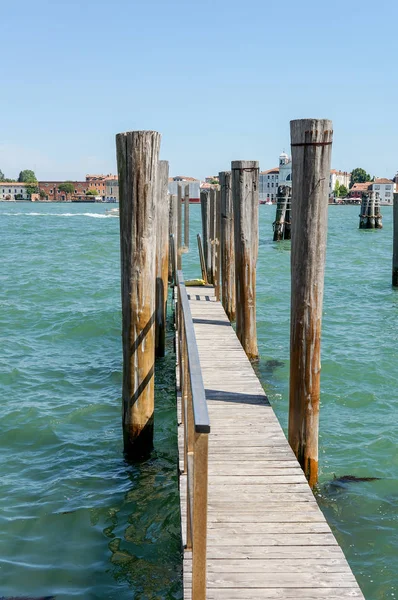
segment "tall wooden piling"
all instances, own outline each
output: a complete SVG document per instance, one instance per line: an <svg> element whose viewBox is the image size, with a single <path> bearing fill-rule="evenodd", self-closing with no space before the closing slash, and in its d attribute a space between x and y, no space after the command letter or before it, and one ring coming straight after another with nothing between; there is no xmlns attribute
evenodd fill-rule
<svg viewBox="0 0 398 600"><path fill-rule="evenodd" d="M321 330L327 227L328 203L328 191L333 133L331 121L324 119L302 119L291 121L292 171L293 188L292 203L291 293L290 383L289 406L289 442L302 467L311 487L316 484L318 476L318 442L320 387L320 362Z"/></svg>
<svg viewBox="0 0 398 600"><path fill-rule="evenodd" d="M219 172L220 192L220 209L221 213L220 228L221 279L221 294L223 307L230 321L234 321L235 317L236 305L235 300L236 296L235 281L235 255L234 222L231 177L231 171Z"/></svg>
<svg viewBox="0 0 398 600"><path fill-rule="evenodd" d="M398 287L398 193L394 193L393 218L393 252L392 275L392 284L394 287Z"/></svg>
<svg viewBox="0 0 398 600"><path fill-rule="evenodd" d="M133 131L117 134L116 140L119 188L120 217L121 269L123 364L123 387L122 391L123 411L123 432L125 453L133 458L149 454L153 444L154 385L155 335L156 227L155 197L160 141L160 134L154 131Z"/></svg>
<svg viewBox="0 0 398 600"><path fill-rule="evenodd" d="M216 189L211 187L210 192L210 228L209 237L210 241L211 263L211 281L214 286L215 284L215 272L216 268L215 264L216 258L216 250L215 246L216 242Z"/></svg>
<svg viewBox="0 0 398 600"><path fill-rule="evenodd" d="M184 196L184 243L185 251L188 251L189 247L189 200L190 196L189 189L189 185L185 185Z"/></svg>
<svg viewBox="0 0 398 600"><path fill-rule="evenodd" d="M177 188L177 213L178 217L177 238L177 267L179 271L182 267L182 254L183 250L182 239L182 186L180 183Z"/></svg>
<svg viewBox="0 0 398 600"><path fill-rule="evenodd" d="M172 234L174 237L174 245L177 238L178 226L177 199L177 195L169 195L169 241ZM169 281L172 281L173 277L173 272L174 266L171 259L170 252L169 253Z"/></svg>
<svg viewBox="0 0 398 600"><path fill-rule="evenodd" d="M290 239L291 236L290 221L291 187L282 185L278 186L277 199L277 205L275 221L273 225L274 227L274 234L273 241L280 241L286 239ZM287 223L288 227L285 227Z"/></svg>
<svg viewBox="0 0 398 600"><path fill-rule="evenodd" d="M215 192L214 217L215 226L213 246L214 252L214 273L213 275L215 291L215 297L218 302L221 296L221 266L220 243L221 217L221 197L220 190L216 189Z"/></svg>
<svg viewBox="0 0 398 600"><path fill-rule="evenodd" d="M169 167L168 162L161 160L158 166L156 202L156 310L155 345L156 356L163 357L165 354L165 341L166 325L168 282L169 254L169 212L168 181Z"/></svg>
<svg viewBox="0 0 398 600"><path fill-rule="evenodd" d="M258 252L258 214L259 200L258 189L259 167L258 161L233 161L231 165L232 177L232 189L234 221L235 255L236 307L236 333L246 353L250 359L258 358L258 352L256 326L256 267Z"/></svg>
<svg viewBox="0 0 398 600"><path fill-rule="evenodd" d="M202 225L203 249L205 262L207 274L208 282L212 284L211 273L211 253L210 230L210 194L208 190L204 190L200 192L201 211Z"/></svg>

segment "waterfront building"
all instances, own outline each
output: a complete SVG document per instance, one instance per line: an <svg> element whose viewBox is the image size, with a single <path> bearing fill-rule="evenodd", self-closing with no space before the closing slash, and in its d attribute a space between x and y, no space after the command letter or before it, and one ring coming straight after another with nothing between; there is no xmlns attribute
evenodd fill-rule
<svg viewBox="0 0 398 600"><path fill-rule="evenodd" d="M279 158L279 166L259 173L259 198L260 202L271 201L276 202L278 185L286 185L291 187L292 183L292 165L291 160L285 152L282 152Z"/></svg>
<svg viewBox="0 0 398 600"><path fill-rule="evenodd" d="M359 183L355 183L352 187L350 191L350 197L358 200L362 198L362 193L369 191L374 191L378 193L381 204L393 204L393 197L395 186L394 181L390 180L386 178L379 178L371 182Z"/></svg>
<svg viewBox="0 0 398 600"><path fill-rule="evenodd" d="M333 196L335 191L336 182L338 182L340 186L344 185L348 190L350 186L351 173L343 171L333 169L330 171L329 186L329 196Z"/></svg>
<svg viewBox="0 0 398 600"><path fill-rule="evenodd" d="M30 183L10 182L5 181L0 183L0 201L27 201L31 200L30 195L27 190L27 187L35 184Z"/></svg>
<svg viewBox="0 0 398 600"><path fill-rule="evenodd" d="M386 178L376 178L370 185L368 189L379 193L380 202L384 204L393 204L393 197L395 186L394 182Z"/></svg>
<svg viewBox="0 0 398 600"><path fill-rule="evenodd" d="M186 185L189 185L189 195L191 203L200 203L200 181L192 177L182 176L169 177L168 190L169 194L177 195L178 185L181 184L183 189L183 197L184 195L184 189Z"/></svg>
<svg viewBox="0 0 398 600"><path fill-rule="evenodd" d="M71 181L66 183L72 183L74 187L74 193L69 196L64 192L59 189L59 186L67 182L63 181L41 181L37 183L39 187L39 192L41 192L41 199L45 201L54 202L63 202L70 201L74 199L74 197L81 196L79 197L85 196L86 192L88 188L87 182L75 181Z"/></svg>
<svg viewBox="0 0 398 600"><path fill-rule="evenodd" d="M106 189L105 198L105 202L119 202L119 188L118 177L115 175L109 175L105 181L105 191Z"/></svg>

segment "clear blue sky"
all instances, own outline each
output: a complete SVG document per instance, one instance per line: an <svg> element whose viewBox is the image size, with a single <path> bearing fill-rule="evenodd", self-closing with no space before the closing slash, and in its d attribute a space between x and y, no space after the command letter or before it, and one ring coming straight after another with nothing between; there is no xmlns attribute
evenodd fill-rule
<svg viewBox="0 0 398 600"><path fill-rule="evenodd" d="M359 165L379 177L392 177L398 169L398 157L395 152L398 129L397 108L397 37L398 5L390 0L301 1L270 2L258 0L196 0L131 0L2 0L1 5L0 168L9 177L16 177L20 169L33 168L39 179L83 179L86 173L116 172L114 135L119 132L136 129L155 129L162 133L161 158L170 160L170 173L202 177L228 169L232 159L259 159L262 170L275 166L282 148L289 152L289 119L320 116L334 120L333 167L347 171Z"/></svg>

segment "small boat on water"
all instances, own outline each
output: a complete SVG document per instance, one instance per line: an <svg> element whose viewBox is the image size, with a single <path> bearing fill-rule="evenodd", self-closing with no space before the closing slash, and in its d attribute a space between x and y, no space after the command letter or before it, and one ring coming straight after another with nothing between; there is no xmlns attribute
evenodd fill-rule
<svg viewBox="0 0 398 600"><path fill-rule="evenodd" d="M119 208L112 208L110 209L106 209L105 212L108 216L112 216L117 217L119 216Z"/></svg>

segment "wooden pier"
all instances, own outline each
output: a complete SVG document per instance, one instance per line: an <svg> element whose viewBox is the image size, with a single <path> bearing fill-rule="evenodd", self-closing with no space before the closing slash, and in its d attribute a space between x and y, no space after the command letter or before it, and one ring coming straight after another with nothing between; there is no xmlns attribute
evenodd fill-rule
<svg viewBox="0 0 398 600"><path fill-rule="evenodd" d="M290 447L257 377L232 327L220 302L216 301L213 287L187 287L188 299L198 351L211 429L208 435L208 475L207 528L204 520L201 534L205 539L207 532L206 594L192 594L192 550L185 550L183 563L184 599L231 600L247 600L276 598L337 600L363 597L349 566L316 501L300 466ZM180 475L180 490L183 542L185 547L187 527L187 474ZM184 427L181 423L179 427L180 470L184 472ZM180 393L178 423L182 422Z"/></svg>

